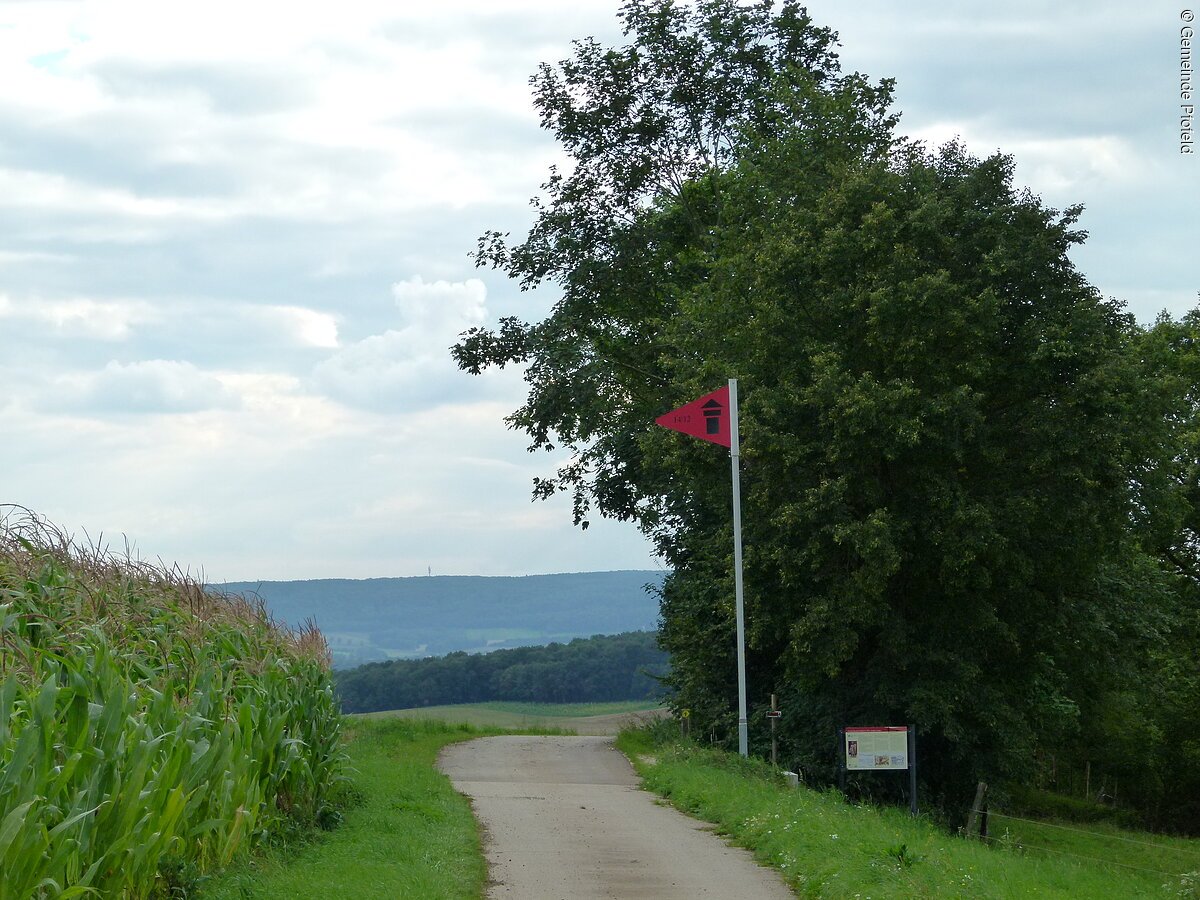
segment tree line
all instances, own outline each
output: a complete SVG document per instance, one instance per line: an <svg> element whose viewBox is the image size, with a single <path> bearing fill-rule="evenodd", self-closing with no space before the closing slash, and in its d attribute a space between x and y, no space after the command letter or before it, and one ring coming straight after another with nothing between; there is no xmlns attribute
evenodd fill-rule
<svg viewBox="0 0 1200 900"><path fill-rule="evenodd" d="M926 792L948 808L968 802L976 781L1062 786L1082 773L1160 826L1200 820L1200 311L1141 326L1117 299L1103 297L1073 264L1069 252L1084 241L1080 205L1057 211L1014 183L1014 160L1001 152L979 159L958 141L934 149L900 134L892 82L841 71L834 32L817 25L796 2L628 0L619 13L627 43L610 48L588 38L532 78L534 103L571 164L549 172L524 239L489 231L480 239L476 258L529 288L551 284L560 298L541 322L511 318L464 333L452 352L465 372L520 364L529 387L526 401L506 420L544 450L569 451L569 462L533 483L536 498L569 493L578 526L597 515L638 523L672 570L661 592L661 645L670 652L673 699L705 733L737 737L728 458L712 446L650 425L664 412L739 377L749 681L754 722L775 692L787 711L778 731L784 751L816 779L833 779L838 726L916 723Z"/></svg>
<svg viewBox="0 0 1200 900"><path fill-rule="evenodd" d="M453 653L441 657L373 663L336 673L336 688L344 712L353 713L437 705L499 701L564 703L651 699L663 694L660 677L666 674L667 655L657 645L655 632L629 632L617 635L575 639L566 643L498 650L484 654Z"/></svg>

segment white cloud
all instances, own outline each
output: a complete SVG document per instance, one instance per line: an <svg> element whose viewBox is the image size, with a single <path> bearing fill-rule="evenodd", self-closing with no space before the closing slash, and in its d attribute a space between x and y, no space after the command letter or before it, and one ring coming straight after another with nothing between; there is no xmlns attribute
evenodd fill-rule
<svg viewBox="0 0 1200 900"><path fill-rule="evenodd" d="M486 288L481 280L474 278L461 282L435 281L427 283L419 276L393 284L392 291L395 301L408 328L426 332L444 332L449 328L460 329L482 323L486 317Z"/></svg>
<svg viewBox="0 0 1200 900"><path fill-rule="evenodd" d="M450 347L464 330L482 324L487 317L486 288L478 278L455 283L442 280L427 282L419 276L392 285L392 292L400 314L401 326L349 344L314 368L314 383L342 403L374 409L411 410L461 400L478 392L481 386L495 384L504 377L474 378L459 371L450 357Z"/></svg>
<svg viewBox="0 0 1200 900"><path fill-rule="evenodd" d="M86 217L107 216L115 218L123 227L107 239L143 241L162 237L164 228L192 223L217 222L248 213L252 201L227 202L201 197L168 197L144 196L123 187L96 187L72 177L33 170L0 167L0 207L22 212L56 212L77 223ZM132 232L132 238L125 236L127 227L139 225L143 228ZM97 239L105 240L101 232L96 234Z"/></svg>
<svg viewBox="0 0 1200 900"><path fill-rule="evenodd" d="M26 263L37 263L41 262L60 263L70 262L75 258L67 254L36 251L0 251L0 266L8 266Z"/></svg>
<svg viewBox="0 0 1200 900"><path fill-rule="evenodd" d="M300 346L322 348L335 348L339 347L338 332L338 316L307 308L292 306L270 306L260 310L253 310L251 315L260 315L269 324L279 328Z"/></svg>
<svg viewBox="0 0 1200 900"><path fill-rule="evenodd" d="M0 293L0 319L20 320L42 326L47 326L59 335L111 341L127 339L137 325L159 320L159 312L150 304L143 301L104 301L87 298L52 300L33 298L18 301Z"/></svg>
<svg viewBox="0 0 1200 900"><path fill-rule="evenodd" d="M618 41L617 0L447 0L437 5L356 0L331 5L223 0L191 5L148 0L26 0L0 4L0 369L6 430L0 462L22 501L71 527L131 535L142 548L232 578L407 574L426 571L501 573L646 565L650 555L632 527L595 522L585 535L570 528L569 497L531 506L528 480L554 467L501 421L524 397L518 370L473 377L457 371L447 351L462 330L510 314L536 321L556 299L553 287L525 294L494 271L477 276L466 254L486 228L521 235L533 216L528 203L559 151L538 125L526 81L539 62L564 58L574 37ZM1101 1L1085 11L1028 0L990 8L864 0L848 15L845 4L811 0L810 13L842 34L844 69L895 77L903 130L939 141L960 134L977 156L999 149L1017 155L1017 178L1057 206L1084 201L1091 238L1075 257L1100 290L1135 301L1143 318L1165 305L1176 315L1196 304L1194 160L1175 155L1178 13ZM393 285L396 271L424 273Z"/></svg>
<svg viewBox="0 0 1200 900"><path fill-rule="evenodd" d="M969 150L978 156L986 156L998 150L1015 158L1017 165L1017 180L1039 194L1049 197L1085 197L1101 186L1111 189L1114 185L1135 185L1153 180L1160 166L1140 160L1136 149L1127 138L1111 134L1072 136L1038 136L1008 133L985 121L941 121L912 130L911 136L934 147L955 139L961 139Z"/></svg>
<svg viewBox="0 0 1200 900"><path fill-rule="evenodd" d="M54 384L52 397L45 402L48 407L93 414L132 413L187 413L216 408L233 408L239 403L237 397L223 385L219 379L198 369L190 362L156 359L129 363L111 362L98 372L60 376Z"/></svg>
<svg viewBox="0 0 1200 900"><path fill-rule="evenodd" d="M24 13L0 4L0 115L60 145L71 165L56 167L56 154L32 154L24 167L11 161L0 165L0 203L20 210L54 210L75 220L89 212L171 227L187 223L263 217L305 217L336 221L437 205L459 207L492 200L522 200L540 179L552 150L538 129L524 79L539 57L530 55L517 77L497 77L494 69L524 43L516 40L498 54L497 35L472 24L480 8L464 3L459 14L409 10L384 3L293 6L219 2L197 6L116 0L99 4L27 4ZM528 152L501 160L484 134L469 145L449 143L445 134L406 125L414 115L440 114L469 105L520 124ZM237 182L237 191L218 197L212 189L183 190L183 175L201 185L207 170L217 183ZM487 17L539 11L538 3L492 5ZM120 166L124 184L96 184L98 169ZM150 192L142 182L164 180ZM413 40L396 39L411 28Z"/></svg>

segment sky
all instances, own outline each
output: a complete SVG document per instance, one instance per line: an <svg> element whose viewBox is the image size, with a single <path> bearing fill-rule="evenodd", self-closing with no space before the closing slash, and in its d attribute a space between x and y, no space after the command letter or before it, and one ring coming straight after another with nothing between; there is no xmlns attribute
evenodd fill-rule
<svg viewBox="0 0 1200 900"><path fill-rule="evenodd" d="M564 460L526 451L528 439L502 423L524 396L519 372L460 374L447 353L461 331L511 314L535 321L555 302L551 288L527 293L469 259L477 237L490 228L521 235L532 219L529 201L560 154L532 108L527 80L540 62L564 59L576 37L620 43L616 1L460 0L430 4L345 0L339 3L0 0L0 501L33 510L80 538L180 566L210 581L460 574L504 575L662 567L633 525L595 521L585 533L572 527L568 501L530 502L531 481ZM1072 257L1091 282L1146 323L1162 310L1177 316L1197 306L1200 161L1180 152L1181 31L1191 8L1181 3L909 2L809 3L814 20L839 32L843 69L894 79L902 133L936 144L958 136L979 157L1000 150L1015 156L1017 179L1055 208L1083 202L1089 239Z"/></svg>

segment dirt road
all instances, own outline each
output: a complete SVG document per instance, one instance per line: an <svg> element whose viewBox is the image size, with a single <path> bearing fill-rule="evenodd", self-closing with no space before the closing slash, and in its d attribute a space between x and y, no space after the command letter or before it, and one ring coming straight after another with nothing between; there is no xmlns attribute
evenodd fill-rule
<svg viewBox="0 0 1200 900"><path fill-rule="evenodd" d="M627 760L606 737L547 737L503 736L483 738L445 748L439 764L460 791L469 796L484 830L490 881L487 897L527 900L587 900L591 898L621 898L627 900L666 900L705 897L733 900L770 900L793 897L775 872L757 865L746 851L732 848L698 822L656 802L654 796L637 788L638 780Z"/></svg>

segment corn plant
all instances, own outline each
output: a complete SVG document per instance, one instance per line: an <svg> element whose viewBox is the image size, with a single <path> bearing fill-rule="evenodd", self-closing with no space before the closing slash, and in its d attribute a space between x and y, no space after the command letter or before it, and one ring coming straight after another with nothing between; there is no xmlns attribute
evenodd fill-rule
<svg viewBox="0 0 1200 900"><path fill-rule="evenodd" d="M293 631L277 626L254 599L218 596L176 569L164 569L74 543L41 520L11 511L0 522L0 900L83 896L141 898L170 895L170 872L218 869L290 821L308 827L329 816L331 795L345 768L326 645L314 627Z"/></svg>

